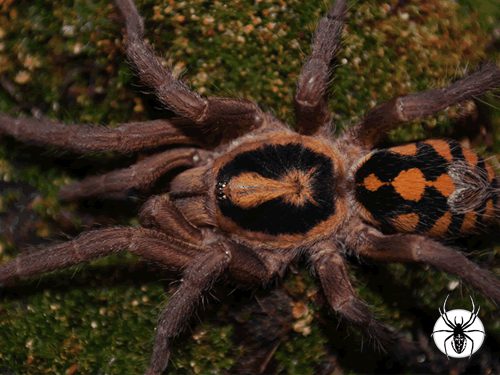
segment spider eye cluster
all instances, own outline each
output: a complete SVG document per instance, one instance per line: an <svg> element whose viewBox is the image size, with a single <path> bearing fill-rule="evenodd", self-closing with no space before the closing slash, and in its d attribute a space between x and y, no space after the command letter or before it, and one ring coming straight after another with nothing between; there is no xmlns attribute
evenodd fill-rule
<svg viewBox="0 0 500 375"><path fill-rule="evenodd" d="M489 224L495 218L498 195L497 180L492 167L474 152L451 140L426 140L426 141L375 151L360 165L355 174L356 190L356 198L362 205L362 213L366 219L389 231L424 233L436 237L464 235L477 231Z"/></svg>
<svg viewBox="0 0 500 375"><path fill-rule="evenodd" d="M227 199L227 195L225 193L225 189L227 185L227 181L218 181L216 187L216 196L217 200L223 200Z"/></svg>

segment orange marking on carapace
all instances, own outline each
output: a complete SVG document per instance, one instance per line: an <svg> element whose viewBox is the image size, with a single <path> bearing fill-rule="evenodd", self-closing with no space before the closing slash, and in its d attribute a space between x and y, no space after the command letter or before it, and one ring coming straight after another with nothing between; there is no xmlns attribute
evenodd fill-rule
<svg viewBox="0 0 500 375"><path fill-rule="evenodd" d="M401 155L410 156L415 156L417 153L417 147L416 143L411 143L406 145L400 146L398 146L390 148L390 151Z"/></svg>
<svg viewBox="0 0 500 375"><path fill-rule="evenodd" d="M447 212L437 220L433 226L429 231L429 235L437 237L440 237L446 234L450 225L452 221L452 214L449 212Z"/></svg>
<svg viewBox="0 0 500 375"><path fill-rule="evenodd" d="M402 214L397 216L392 220L394 227L400 231L405 232L414 232L419 222L419 215L416 213L409 213L407 214Z"/></svg>
<svg viewBox="0 0 500 375"><path fill-rule="evenodd" d="M230 180L224 190L224 192L234 204L246 209L260 205L268 201L281 197L287 202L297 206L310 202L317 204L312 196L311 177L317 169L313 168L309 172L305 173L300 170L293 170L288 173L279 180L272 179L264 177L259 174L254 172L244 173Z"/></svg>
<svg viewBox="0 0 500 375"><path fill-rule="evenodd" d="M392 184L397 193L402 197L407 200L415 201L419 201L422 197L424 193L427 182L424 175L418 168L412 168L407 170L400 172L398 176L393 180Z"/></svg>
<svg viewBox="0 0 500 375"><path fill-rule="evenodd" d="M455 185L453 180L448 174L444 173L442 173L435 181L429 182L428 181L428 185L431 186L435 187L443 196L448 197L455 191Z"/></svg>
<svg viewBox="0 0 500 375"><path fill-rule="evenodd" d="M363 186L368 190L372 191L372 192L376 191L382 186L387 185L387 183L382 182L376 175L372 173L363 180Z"/></svg>
<svg viewBox="0 0 500 375"><path fill-rule="evenodd" d="M464 217L460 231L465 234L472 232L475 228L476 227L476 223L477 213L473 211L468 211L470 212L465 213Z"/></svg>
<svg viewBox="0 0 500 375"><path fill-rule="evenodd" d="M495 215L495 209L494 204L492 199L489 199L486 203L486 205L485 210L483 214L483 218L487 221L491 221L494 219Z"/></svg>
<svg viewBox="0 0 500 375"><path fill-rule="evenodd" d="M318 204L313 197L313 193L311 181L312 177L316 172L317 168L312 168L305 174L304 171L297 169L293 169L283 176L281 180L286 184L293 186L295 190L292 194L287 194L282 197L286 202L296 206L303 206L306 202L310 202L317 206Z"/></svg>
<svg viewBox="0 0 500 375"><path fill-rule="evenodd" d="M453 156L451 152L449 144L446 141L442 140L435 139L431 140L426 140L425 143L433 147L438 154L443 157L446 161L450 162L453 160Z"/></svg>
<svg viewBox="0 0 500 375"><path fill-rule="evenodd" d="M478 160L478 155L470 149L464 147L462 148L462 152L463 154L465 159L469 164L470 165L474 167L477 166Z"/></svg>
<svg viewBox="0 0 500 375"><path fill-rule="evenodd" d="M487 172L488 178L488 182L492 183L494 179L496 174L492 166L486 162L485 165L486 170Z"/></svg>

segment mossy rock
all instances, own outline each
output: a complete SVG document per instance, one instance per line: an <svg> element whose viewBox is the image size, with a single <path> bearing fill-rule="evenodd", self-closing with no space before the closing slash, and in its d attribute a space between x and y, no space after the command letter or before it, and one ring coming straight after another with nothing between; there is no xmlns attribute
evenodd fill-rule
<svg viewBox="0 0 500 375"><path fill-rule="evenodd" d="M38 374L49 373L70 374L83 373L135 374L145 370L151 348L156 318L172 289L169 282L178 278L126 254L46 276L5 291L0 300L0 373ZM27 1L0 0L0 111L18 115L42 114L69 123L109 124L171 116L142 87L123 56L120 19L111 1ZM142 0L136 2L146 21L147 37L161 56L201 94L250 98L293 125L292 99L298 74L308 51L314 26L326 9L325 1L274 0L252 1L194 1ZM356 123L367 109L395 95L442 86L484 60L497 58L491 35L500 10L489 1L463 1L461 5L452 0L377 1L352 1L341 54L337 58L330 103L339 130ZM234 372L258 350L267 373L297 374L414 371L418 369L392 360L368 346L362 349L362 335L343 324L323 305L315 280L304 271L287 275L278 298L268 290L255 294L239 290L226 299L224 287L216 293L223 299L203 314L203 320L176 341L171 367L173 373L221 374ZM24 145L6 137L0 140L0 261L7 261L28 244L45 244L65 233L71 236L92 225L137 225L136 213L143 197L126 202L87 201L78 205L58 202L57 188L71 180L131 163L133 158L119 159L111 155L94 155L84 158L62 152ZM428 337L443 298L452 288L456 306L468 306L468 292L459 293L455 278L420 266L375 266L352 261L360 295L372 305L379 318L412 338ZM494 156L500 149L499 114L489 111L489 97L448 110L391 133L390 143L439 136L453 137L478 148L484 156ZM475 294L488 335L485 349L471 360L468 370L499 366L489 355L499 351L500 323L492 304ZM492 239L476 238L461 244L468 249L482 249L473 259L499 271ZM268 299L280 301L267 321L285 322L281 331L266 332L258 311ZM463 370L466 364L426 357L422 365L428 371ZM247 344L242 329L255 322L246 332L260 332L266 352Z"/></svg>

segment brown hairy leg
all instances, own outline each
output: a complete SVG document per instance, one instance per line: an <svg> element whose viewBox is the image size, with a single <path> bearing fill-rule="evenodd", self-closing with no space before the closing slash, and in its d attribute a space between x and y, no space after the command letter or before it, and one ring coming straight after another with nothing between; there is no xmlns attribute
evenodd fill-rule
<svg viewBox="0 0 500 375"><path fill-rule="evenodd" d="M147 200L141 208L139 215L139 219L142 226L157 229L189 243L201 246L203 239L202 231L190 223L170 199L169 194L154 196ZM256 256L252 249L242 245L232 244L231 252L232 257L229 270L233 277L245 284L252 285L259 284L264 285L268 283L274 275L260 258Z"/></svg>
<svg viewBox="0 0 500 375"><path fill-rule="evenodd" d="M211 287L216 280L227 268L231 260L231 253L223 243L215 243L210 249L196 257L184 271L181 285L169 300L167 305L159 317L152 355L149 368L146 372L147 375L161 375L165 369L167 365L170 353L170 343L182 330L192 315L196 306L201 300L203 292Z"/></svg>
<svg viewBox="0 0 500 375"><path fill-rule="evenodd" d="M414 262L428 264L438 269L458 276L472 286L497 303L500 303L500 281L490 272L480 267L476 264L465 257L462 253L424 236L409 234L384 235L367 227L365 231L349 246L362 256L385 262Z"/></svg>
<svg viewBox="0 0 500 375"><path fill-rule="evenodd" d="M459 80L444 88L434 89L395 98L376 107L367 113L362 122L349 131L353 138L368 148L372 148L384 137L387 132L402 123L433 115L449 106L472 99L500 86L500 70L494 63L486 63L479 70Z"/></svg>
<svg viewBox="0 0 500 375"><path fill-rule="evenodd" d="M154 196L147 200L142 207L139 214L139 220L144 227L156 228L166 233L169 233L181 239L194 244L201 244L203 237L201 231L190 223L173 203L170 199L168 194L163 194L165 195Z"/></svg>
<svg viewBox="0 0 500 375"><path fill-rule="evenodd" d="M350 322L355 324L369 334L379 346L383 348L395 343L398 338L388 327L376 320L374 316L366 304L358 297L356 292L351 283L348 268L344 258L338 251L334 244L328 242L317 244L310 252L310 257L328 302L332 309Z"/></svg>
<svg viewBox="0 0 500 375"><path fill-rule="evenodd" d="M122 251L129 251L144 259L155 262L170 268L179 269L185 268L192 261L192 254L198 254L202 249L194 245L157 231L145 228L119 227L110 228L85 232L73 240L50 246L43 249L23 253L10 261L0 265L0 285L11 284L17 280L40 275L44 273L65 268Z"/></svg>
<svg viewBox="0 0 500 375"><path fill-rule="evenodd" d="M9 135L20 141L42 145L50 145L80 153L98 152L102 151L107 152L111 151L127 153L165 145L178 144L192 144L197 143L177 129L171 122L164 120L157 120L122 124L115 128L108 128L103 126L81 125L65 125L48 119L22 118L16 118L0 113L0 135L4 134Z"/></svg>
<svg viewBox="0 0 500 375"><path fill-rule="evenodd" d="M97 176L91 176L77 182L62 187L59 193L61 199L68 200L74 200L97 195L106 195L111 196L115 193L123 193L130 189L135 188L144 189L152 185L156 180L169 171L178 167L194 167L201 159L201 151L193 148L180 148L166 151L147 157L127 168L117 170Z"/></svg>
<svg viewBox="0 0 500 375"><path fill-rule="evenodd" d="M337 0L331 7L326 16L319 21L314 37L312 47L312 51L301 71L297 84L297 91L294 100L297 129L300 133L307 134L315 134L321 127L330 127L331 114L328 108L328 96L327 94L331 71L330 66L340 47L341 37L346 10L346 0Z"/></svg>
<svg viewBox="0 0 500 375"><path fill-rule="evenodd" d="M260 110L254 102L243 100L211 97L204 98L188 88L186 84L175 78L170 70L163 66L151 47L143 40L144 30L143 22L132 0L115 0L116 5L120 9L125 21L127 42L126 47L127 56L136 68L141 81L147 86L153 89L160 102L180 116L190 120L195 124L202 126L209 126L213 132L227 130L218 128L230 123L235 130L243 131L261 124L263 118Z"/></svg>

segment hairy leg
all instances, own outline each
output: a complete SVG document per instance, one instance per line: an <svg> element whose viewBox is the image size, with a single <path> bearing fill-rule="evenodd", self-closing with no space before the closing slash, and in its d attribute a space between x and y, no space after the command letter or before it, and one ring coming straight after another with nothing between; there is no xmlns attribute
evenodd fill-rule
<svg viewBox="0 0 500 375"><path fill-rule="evenodd" d="M203 235L201 230L191 224L184 216L171 200L168 194L150 197L140 209L139 218L142 226L158 229L167 234L196 245L200 246L203 240ZM255 255L255 251L243 245L233 245L231 249L232 259L229 268L230 273L238 282L255 285L256 284L264 285L268 283L274 275L268 268L265 263Z"/></svg>
<svg viewBox="0 0 500 375"><path fill-rule="evenodd" d="M382 347L395 342L396 336L388 327L377 321L367 306L357 295L351 283L347 266L344 259L337 251L335 245L328 243L319 243L310 252L310 256L315 270L320 280L324 292L329 304L333 310L349 321L355 324L364 330Z"/></svg>
<svg viewBox="0 0 500 375"><path fill-rule="evenodd" d="M201 160L200 151L193 148L182 148L169 150L147 157L127 168L117 170L97 176L91 176L86 178L81 181L70 184L61 188L59 195L63 200L72 200L99 195L108 195L112 196L113 193L125 192L130 189L135 188L143 189L152 185L156 180L169 171L178 167L193 167Z"/></svg>
<svg viewBox="0 0 500 375"><path fill-rule="evenodd" d="M170 199L168 194L163 194L165 195L154 196L147 200L142 207L139 214L139 218L142 225L146 227L158 228L165 233L174 235L185 241L195 244L201 244L203 237L201 231L190 223Z"/></svg>
<svg viewBox="0 0 500 375"><path fill-rule="evenodd" d="M108 128L103 126L81 125L65 125L47 119L23 118L16 118L0 113L0 134L6 134L24 142L54 146L80 153L84 153L100 151L115 151L125 153L161 146L175 144L193 144L197 142L184 134L168 121L158 120L122 124L115 128Z"/></svg>
<svg viewBox="0 0 500 375"><path fill-rule="evenodd" d="M445 88L428 90L423 92L397 97L376 107L367 113L362 123L350 130L352 137L366 147L371 148L379 142L387 132L402 123L433 115L447 107L479 96L490 90L500 87L500 70L494 63L487 63L477 71L457 81Z"/></svg>
<svg viewBox="0 0 500 375"><path fill-rule="evenodd" d="M147 375L161 375L166 368L170 353L170 343L182 330L192 315L196 306L201 300L203 292L211 287L213 283L227 268L231 259L231 253L222 243L215 243L211 249L195 258L185 270L183 274L182 283L178 289L170 299L166 307L161 314L159 318L153 350L149 368L146 372Z"/></svg>
<svg viewBox="0 0 500 375"><path fill-rule="evenodd" d="M465 257L465 255L442 244L424 236L407 234L383 235L379 233L374 233L373 229L367 228L364 232L359 234L358 238L348 245L362 256L370 257L376 260L391 262L415 262L428 264L448 273L457 275L497 303L500 303L500 281L493 274L477 265Z"/></svg>
<svg viewBox="0 0 500 375"><path fill-rule="evenodd" d="M114 0L125 20L127 41L126 52L128 57L135 67L139 76L143 83L153 89L160 102L179 115L184 117L201 126L206 125L217 131L225 131L224 127L228 125L237 129L243 130L260 125L262 118L261 112L255 103L249 101L225 98L204 98L188 88L186 84L175 78L170 70L163 66L160 60L155 54L153 50L143 39L144 31L143 22L138 12L133 0Z"/></svg>
<svg viewBox="0 0 500 375"><path fill-rule="evenodd" d="M194 245L154 230L142 228L122 227L116 227L86 232L72 240L53 245L41 250L36 250L23 253L12 260L0 265L0 284L11 284L17 280L40 275L44 273L65 268L122 251L127 250L145 259L159 263L170 268L181 269L186 267L191 262L193 254L199 254L202 249Z"/></svg>
<svg viewBox="0 0 500 375"><path fill-rule="evenodd" d="M321 128L330 125L331 115L329 111L327 102L328 98L327 94L330 77L330 66L340 47L341 37L346 10L346 0L336 0L329 10L326 16L319 21L314 37L311 54L308 58L301 71L297 84L297 91L294 100L297 125L299 133L311 134L315 133Z"/></svg>

